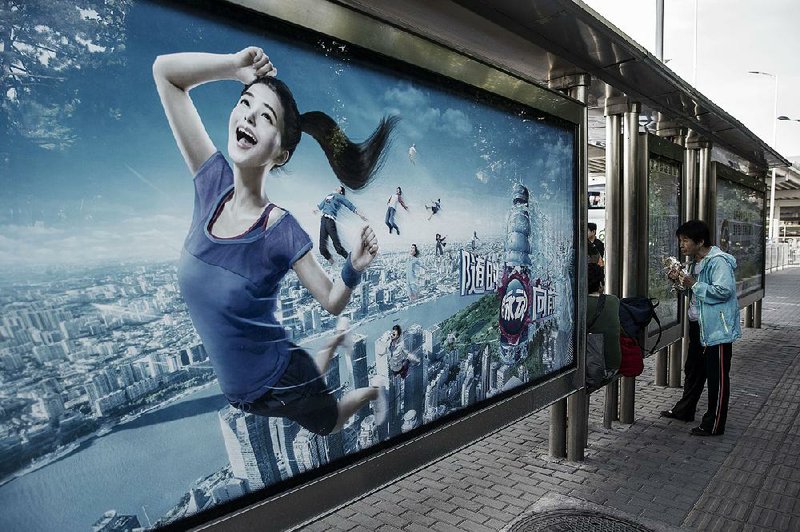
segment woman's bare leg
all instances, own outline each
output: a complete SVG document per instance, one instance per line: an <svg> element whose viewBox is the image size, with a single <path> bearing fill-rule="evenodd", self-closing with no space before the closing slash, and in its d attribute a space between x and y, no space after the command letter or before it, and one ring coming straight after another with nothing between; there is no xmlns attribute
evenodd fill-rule
<svg viewBox="0 0 800 532"><path fill-rule="evenodd" d="M315 363L321 375L325 375L326 372L332 358L335 353L337 348L343 340L344 334L340 333L335 335L314 357Z"/></svg>
<svg viewBox="0 0 800 532"><path fill-rule="evenodd" d="M369 402L378 398L378 388L374 387L364 387L346 393L338 403L338 413L337 422L331 433L338 432L354 414Z"/></svg>

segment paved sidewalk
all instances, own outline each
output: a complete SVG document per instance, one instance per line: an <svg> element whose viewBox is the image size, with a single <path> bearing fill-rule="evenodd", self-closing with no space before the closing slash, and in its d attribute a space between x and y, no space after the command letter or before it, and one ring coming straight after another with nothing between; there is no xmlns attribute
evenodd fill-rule
<svg viewBox="0 0 800 532"><path fill-rule="evenodd" d="M800 366L796 363L800 357L800 268L794 268L767 275L767 296L763 304L762 329L744 329L744 338L734 344L730 408L725 434L717 438L696 438L687 433L694 424L660 418L657 412L672 405L680 397L681 389L654 386L654 357L647 359L643 375L637 379L635 424L602 427L603 393L592 395L586 461L577 463L548 458L548 410L534 413L363 498L346 505L303 528L307 531L500 531L542 505L586 506L626 516L652 529L745 530L800 530ZM701 414L706 408L705 395L697 409Z"/></svg>

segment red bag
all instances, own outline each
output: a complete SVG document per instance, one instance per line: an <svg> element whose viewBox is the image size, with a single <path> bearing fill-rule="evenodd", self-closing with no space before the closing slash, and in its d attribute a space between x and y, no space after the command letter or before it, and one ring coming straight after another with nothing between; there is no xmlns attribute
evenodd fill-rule
<svg viewBox="0 0 800 532"><path fill-rule="evenodd" d="M626 377L635 377L640 375L643 371L644 367L642 350L635 340L624 335L620 335L621 361L620 367L618 373Z"/></svg>

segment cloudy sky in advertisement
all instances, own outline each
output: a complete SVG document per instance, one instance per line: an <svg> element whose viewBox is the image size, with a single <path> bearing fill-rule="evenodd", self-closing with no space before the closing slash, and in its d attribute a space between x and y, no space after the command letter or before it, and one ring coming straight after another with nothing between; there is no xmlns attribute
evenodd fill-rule
<svg viewBox="0 0 800 532"><path fill-rule="evenodd" d="M304 49L287 43L278 35L260 34L149 2L133 2L117 30L113 46L83 37L81 53L91 61L60 62L58 56L38 55L36 67L53 70L53 82L39 84L31 94L7 92L6 103L18 106L14 121L27 127L23 135L13 130L2 155L4 192L0 205L0 264L8 266L86 263L142 259L176 259L191 218L193 193L191 177L173 140L152 80L151 67L156 55L181 51L232 53L252 44L263 47L294 94L301 112L322 110L334 117L354 140L364 140L384 115L399 115L401 120L383 170L367 189L347 195L373 224L384 250L406 249L411 242L431 244L435 233L447 234L452 242L472 235L499 236L504 230L512 183L520 179L531 187L531 194L548 216L558 219L572 212L572 129L498 105L488 105L468 95L449 94L415 78L362 65L347 46L312 37ZM317 239L319 220L312 209L337 183L317 143L305 135L286 170L268 178L266 191L272 201L292 212L312 238ZM215 144L225 153L228 116L238 97L241 85L232 81L203 85L190 93ZM400 185L411 211L397 214L402 236L388 235L384 221L387 198ZM91 27L104 17L95 10L78 10L76 24ZM424 205L441 198L442 212L429 221ZM343 215L341 223L346 237L357 228L358 218ZM67 16L74 17L74 4L56 3ZM59 104L59 117L49 118L52 102ZM408 155L412 143L418 152L413 162ZM43 40L52 28L40 30Z"/></svg>

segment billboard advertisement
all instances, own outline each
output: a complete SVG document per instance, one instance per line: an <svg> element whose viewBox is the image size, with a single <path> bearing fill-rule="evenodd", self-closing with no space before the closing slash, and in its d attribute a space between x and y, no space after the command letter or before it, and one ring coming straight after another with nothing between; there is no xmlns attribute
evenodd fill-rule
<svg viewBox="0 0 800 532"><path fill-rule="evenodd" d="M279 20L225 15L147 1L11 2L4 5L2 17L20 30L6 46L15 56L4 73L0 159L3 183L0 257L0 530L115 530L163 526L244 499L408 437L576 366L576 126L543 112Z"/></svg>
<svg viewBox="0 0 800 532"><path fill-rule="evenodd" d="M681 203L681 178L682 162L656 155L651 155L649 162L648 185L648 297L660 300L656 310L663 330L680 323L678 293L672 290L664 272L664 259L671 257L681 259L677 239L675 233L680 225ZM649 334L658 333L659 325L654 322L649 325Z"/></svg>

